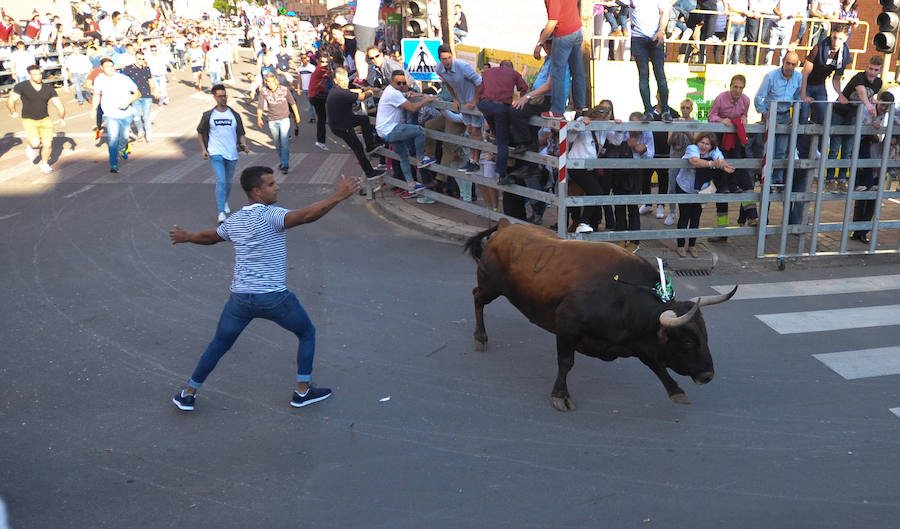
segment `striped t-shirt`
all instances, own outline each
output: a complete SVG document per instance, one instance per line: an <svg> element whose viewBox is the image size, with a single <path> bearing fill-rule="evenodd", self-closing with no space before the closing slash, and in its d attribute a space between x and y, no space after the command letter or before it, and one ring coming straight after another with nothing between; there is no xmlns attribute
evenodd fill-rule
<svg viewBox="0 0 900 529"><path fill-rule="evenodd" d="M286 238L284 220L288 210L283 208L256 203L244 207L230 216L226 221L217 228L218 235L224 239L233 242L235 253L234 273L230 290L235 293L266 293L286 290Z"/></svg>

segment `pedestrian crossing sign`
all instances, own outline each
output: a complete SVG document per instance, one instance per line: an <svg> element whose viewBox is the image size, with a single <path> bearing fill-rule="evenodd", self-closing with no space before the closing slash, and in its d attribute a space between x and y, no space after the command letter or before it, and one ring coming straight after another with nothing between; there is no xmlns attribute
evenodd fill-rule
<svg viewBox="0 0 900 529"><path fill-rule="evenodd" d="M438 49L441 44L441 39L402 39L401 44L403 57L404 67L414 80L431 82L440 81L439 77L435 74L435 67L439 61Z"/></svg>

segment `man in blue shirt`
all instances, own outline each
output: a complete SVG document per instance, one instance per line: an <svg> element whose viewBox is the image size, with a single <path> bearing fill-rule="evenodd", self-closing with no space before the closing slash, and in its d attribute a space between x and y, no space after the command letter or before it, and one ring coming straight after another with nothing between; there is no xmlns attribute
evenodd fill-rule
<svg viewBox="0 0 900 529"><path fill-rule="evenodd" d="M235 262L230 296L221 314L214 337L200 359L186 387L174 396L173 402L180 410L193 411L195 402L195 395L217 363L231 347L246 326L255 318L269 319L298 336L296 389L290 402L293 407L302 407L328 398L332 393L330 389L310 386L315 346L315 329L307 313L293 293L286 286L286 230L295 226L316 221L341 202L358 192L359 180L342 176L337 191L329 197L301 209L291 211L276 206L278 187L270 167L254 166L243 170L240 180L249 204L229 217L218 228L191 233L176 225L168 232L173 244L189 242L209 246L229 239L234 244Z"/></svg>
<svg viewBox="0 0 900 529"><path fill-rule="evenodd" d="M792 102L799 99L803 75L797 68L800 62L796 52L792 51L785 55L781 67L766 74L760 87L754 99L754 107L762 116L764 123L768 123L768 113L771 102L778 102L776 108L776 124L788 124L791 120L791 113ZM774 159L785 159L789 136L780 134L775 136L775 154ZM779 185L784 183L784 168L777 168L773 170L771 183Z"/></svg>

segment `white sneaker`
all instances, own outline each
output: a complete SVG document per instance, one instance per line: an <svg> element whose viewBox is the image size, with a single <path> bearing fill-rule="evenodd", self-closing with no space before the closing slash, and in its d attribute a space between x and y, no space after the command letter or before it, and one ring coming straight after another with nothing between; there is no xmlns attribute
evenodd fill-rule
<svg viewBox="0 0 900 529"><path fill-rule="evenodd" d="M595 230L589 225L585 223L580 223L577 227L575 231L575 233L591 233Z"/></svg>
<svg viewBox="0 0 900 529"><path fill-rule="evenodd" d="M664 206L662 205L658 205L656 211L656 215L655 215L657 219L661 219L665 217Z"/></svg>
<svg viewBox="0 0 900 529"><path fill-rule="evenodd" d="M25 150L27 158L31 161L33 161L35 157L36 159L37 154L35 149L26 143Z"/></svg>
<svg viewBox="0 0 900 529"><path fill-rule="evenodd" d="M641 205L639 209L639 214L643 215L649 213L653 211L653 207L649 205Z"/></svg>
<svg viewBox="0 0 900 529"><path fill-rule="evenodd" d="M420 204L432 204L436 203L436 201L426 196L422 196L418 198L417 197L416 202Z"/></svg>
<svg viewBox="0 0 900 529"><path fill-rule="evenodd" d="M227 215L231 213L231 211L228 203L226 202L225 206L224 207L224 213Z"/></svg>
<svg viewBox="0 0 900 529"><path fill-rule="evenodd" d="M220 212L219 211L217 220L219 224L221 224L225 222L226 218L226 214L224 212Z"/></svg>
<svg viewBox="0 0 900 529"><path fill-rule="evenodd" d="M316 142L315 141L315 146L324 151L329 151L329 148L324 143Z"/></svg>
<svg viewBox="0 0 900 529"><path fill-rule="evenodd" d="M40 164L40 169L45 173L49 173L53 171L53 168L48 164L44 162Z"/></svg>
<svg viewBox="0 0 900 529"><path fill-rule="evenodd" d="M676 219L676 215L673 211L665 218L664 223L666 225L671 225L675 224Z"/></svg>

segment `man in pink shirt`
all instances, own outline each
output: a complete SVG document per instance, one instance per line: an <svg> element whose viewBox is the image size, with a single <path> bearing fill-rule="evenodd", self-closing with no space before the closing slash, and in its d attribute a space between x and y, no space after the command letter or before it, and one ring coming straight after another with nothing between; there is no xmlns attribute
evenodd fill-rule
<svg viewBox="0 0 900 529"><path fill-rule="evenodd" d="M475 96L478 108L483 114L495 136L498 151L496 162L496 172L501 184L513 183L506 180L509 139L509 120L510 110L514 97L514 90L518 90L519 95L524 94L529 90L527 84L522 76L515 70L511 61L503 60L498 67L485 69L482 73L482 84L477 87Z"/></svg>
<svg viewBox="0 0 900 529"><path fill-rule="evenodd" d="M722 153L728 160L744 158L744 149L748 139L744 128L747 122L750 99L743 93L746 83L745 75L738 74L731 78L730 89L719 94L711 106L708 121L720 123L735 130L723 135L720 147ZM728 178L728 182L715 182L718 192L732 192L736 193L753 190L753 181L751 173L745 169L736 169ZM738 219L739 225L749 221L753 225L759 221L755 202L743 202L740 206L740 211ZM716 203L717 227L724 227L728 225L728 202ZM709 242L727 242L727 237L722 236L709 238Z"/></svg>

